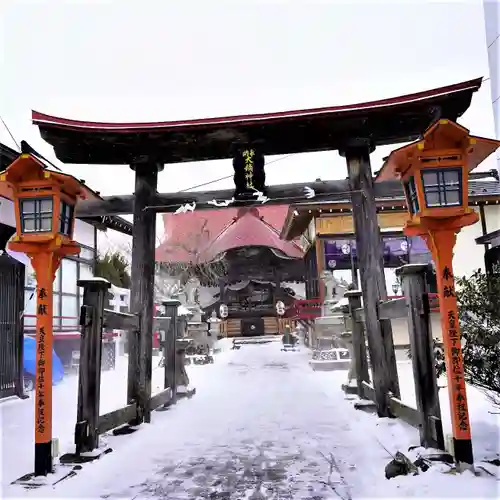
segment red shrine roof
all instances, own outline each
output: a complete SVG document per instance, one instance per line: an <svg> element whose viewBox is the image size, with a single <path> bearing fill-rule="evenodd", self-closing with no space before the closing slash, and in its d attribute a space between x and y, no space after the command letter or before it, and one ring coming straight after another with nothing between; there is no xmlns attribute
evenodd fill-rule
<svg viewBox="0 0 500 500"><path fill-rule="evenodd" d="M288 211L288 205L276 205L267 207L251 208L228 208L187 213L183 214L164 214L165 238L156 250L156 260L167 262L188 262L201 263L213 261L218 255L229 250L249 246L266 246L280 251L289 257L296 258L302 258L303 254L300 248L292 241L285 241L280 239L280 230Z"/></svg>
<svg viewBox="0 0 500 500"><path fill-rule="evenodd" d="M32 111L33 124L38 126L43 139L53 146L58 159L66 163L129 164L146 157L157 162L170 163L230 158L233 154L232 147L235 143L252 141L259 142L265 155L271 155L334 150L344 147L347 139L353 137L369 137L375 146L415 140L438 117L455 120L468 109L474 92L480 88L483 79L479 78L457 84L402 96L355 104L269 113L174 121L135 123L117 123L95 122L67 119Z"/></svg>

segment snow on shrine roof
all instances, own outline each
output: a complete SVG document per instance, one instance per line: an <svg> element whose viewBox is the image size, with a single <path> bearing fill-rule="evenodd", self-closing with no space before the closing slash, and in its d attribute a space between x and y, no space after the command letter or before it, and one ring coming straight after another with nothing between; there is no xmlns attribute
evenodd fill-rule
<svg viewBox="0 0 500 500"><path fill-rule="evenodd" d="M165 238L156 250L156 260L167 262L191 262L195 263L210 262L220 255L229 250L249 246L264 246L276 249L293 258L302 258L303 254L299 247L292 241L280 240L279 235L288 210L288 205L276 205L254 209L247 209L227 208L219 210L211 210L180 214L164 214Z"/></svg>
<svg viewBox="0 0 500 500"><path fill-rule="evenodd" d="M457 84L398 97L356 104L267 113L174 121L134 123L115 123L83 121L63 118L32 111L33 124L38 126L43 139L54 147L56 156L62 161L68 163L128 164L147 154L159 162L170 163L230 158L233 144L250 140L261 142L264 154L269 155L331 150L340 149L347 137L356 137L363 133L371 138L376 146L414 140L431 123L436 112L440 109L442 116L455 120L467 110L474 92L480 88L483 79L479 78Z"/></svg>

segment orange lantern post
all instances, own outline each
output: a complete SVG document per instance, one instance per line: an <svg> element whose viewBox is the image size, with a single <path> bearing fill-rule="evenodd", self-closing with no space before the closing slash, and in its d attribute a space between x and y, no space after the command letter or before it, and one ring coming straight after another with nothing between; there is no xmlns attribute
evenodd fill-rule
<svg viewBox="0 0 500 500"><path fill-rule="evenodd" d="M380 181L398 178L403 183L410 217L405 226L405 235L423 237L432 254L436 270L444 349L451 414L455 460L460 468L473 465L473 456L470 425L466 391L455 285L452 260L457 233L464 227L476 223L479 218L476 212L468 206L468 174L500 146L500 141L471 136L467 129L449 120L441 119L426 130L420 140L393 151L386 160L376 180Z"/></svg>
<svg viewBox="0 0 500 500"><path fill-rule="evenodd" d="M36 276L37 284L36 295L37 299L36 312L36 345L35 430L35 457L34 476L45 476L52 471L52 363L53 341L53 281L61 260L65 256L80 253L80 247L72 238L74 226L74 208L78 197L82 195L81 184L71 176L46 170L45 166L35 157L29 154L21 154L0 177L0 181L8 182L14 194L16 221L16 233L9 245L12 250L27 254L31 260Z"/></svg>

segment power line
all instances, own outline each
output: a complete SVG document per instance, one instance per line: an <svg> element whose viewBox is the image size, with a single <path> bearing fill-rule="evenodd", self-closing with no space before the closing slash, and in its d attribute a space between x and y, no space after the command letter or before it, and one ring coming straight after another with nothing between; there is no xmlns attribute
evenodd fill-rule
<svg viewBox="0 0 500 500"><path fill-rule="evenodd" d="M234 174L232 174L220 178L196 185L190 187L180 191L178 192L185 192L202 187L224 180L232 178ZM277 162L285 159L293 155L291 153L280 158L271 161L267 163L266 162L266 166Z"/></svg>
<svg viewBox="0 0 500 500"><path fill-rule="evenodd" d="M13 141L16 145L19 151L21 150L20 146L17 142L10 130L9 128L3 119L3 118L0 114L0 119L10 136Z"/></svg>
<svg viewBox="0 0 500 500"><path fill-rule="evenodd" d="M500 37L500 33L499 33L488 46L487 49L490 49L493 45Z"/></svg>
<svg viewBox="0 0 500 500"><path fill-rule="evenodd" d="M179 191L181 193L193 190L202 187L224 180L232 178L233 174L225 176L206 182L196 185L187 188ZM265 164L267 166L271 164L285 159L293 155L291 153L280 158L271 161ZM492 78L488 77L482 79L482 84ZM500 37L500 33L488 47L488 48ZM500 95L493 103L494 104L500 99Z"/></svg>

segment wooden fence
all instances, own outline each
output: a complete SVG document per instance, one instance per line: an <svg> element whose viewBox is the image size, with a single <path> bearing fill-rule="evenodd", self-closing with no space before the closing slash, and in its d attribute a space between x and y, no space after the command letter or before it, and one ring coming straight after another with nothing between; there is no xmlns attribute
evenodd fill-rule
<svg viewBox="0 0 500 500"><path fill-rule="evenodd" d="M106 280L95 278L90 280L79 281L77 285L84 288L83 302L80 319L81 331L81 338L78 393L77 422L75 428L75 456L80 458L83 453L98 449L99 435L127 424L136 425L144 421L149 422L151 411L160 407L166 407L176 402L177 389L176 384L176 373L180 368L176 351L176 344L178 324L177 317L177 308L180 303L176 300L164 302L166 312L165 316L155 317L154 328L165 332L163 346L164 362L164 390L151 396L151 377L148 382L142 381L138 384L146 389L142 402L130 399L123 408L101 415L99 409L101 374L101 352L103 328L126 330L129 336L137 335L140 323L139 315L112 311L104 308L105 298L110 285ZM152 358L142 353L137 353L143 363L146 358ZM139 374L130 372L130 362L128 377L139 377Z"/></svg>
<svg viewBox="0 0 500 500"><path fill-rule="evenodd" d="M374 342L364 325L365 310L361 305L362 291L350 291L345 294L349 301L348 314L352 331L352 345L353 375L356 380L356 391L361 398L371 400L375 403L379 415L387 413L387 406L392 416L398 417L419 430L421 446L444 449L444 440L438 394L437 378L434 366L434 353L432 335L430 324L430 299L425 280L425 271L428 265L410 264L397 269L396 274L402 278L404 297L379 302L377 313L378 321L383 322L401 318L407 318L416 398L416 409L405 404L384 388L394 385L399 386L398 381L387 380L389 372L387 367L395 353L385 352L384 346ZM371 362L372 378L371 382L367 352L367 346L370 359L378 362ZM380 405L385 405L382 412Z"/></svg>

